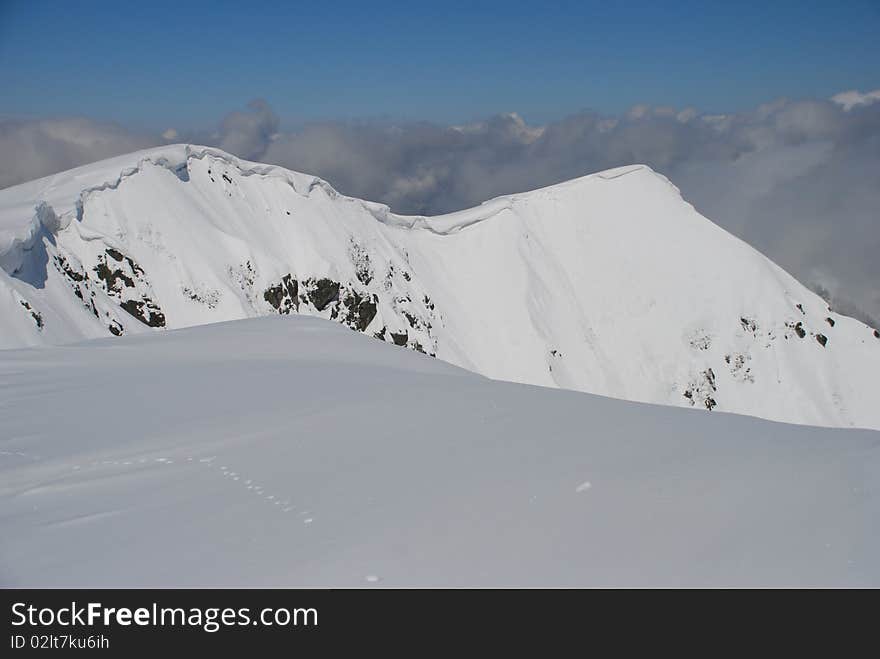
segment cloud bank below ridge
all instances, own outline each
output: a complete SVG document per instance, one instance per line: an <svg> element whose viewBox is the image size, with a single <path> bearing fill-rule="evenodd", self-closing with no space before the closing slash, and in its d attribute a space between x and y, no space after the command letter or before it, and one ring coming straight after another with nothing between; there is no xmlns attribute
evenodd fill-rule
<svg viewBox="0 0 880 659"><path fill-rule="evenodd" d="M523 191L625 164L644 163L667 175L702 213L758 248L803 281L821 291L837 309L877 324L880 308L880 156L880 91L864 93L849 91L827 100L775 101L745 113L703 114L693 109L639 106L617 117L583 111L542 126L531 126L513 112L463 126L446 126L425 122L314 122L285 133L277 116L266 101L253 101L246 110L229 113L215 131L189 132L168 129L161 135L138 135L115 125L76 118L0 121L0 151L16 156L0 162L0 188L113 155L171 141L190 141L214 145L241 156L319 175L348 195L384 202L400 213L436 214L472 206L497 195Z"/></svg>

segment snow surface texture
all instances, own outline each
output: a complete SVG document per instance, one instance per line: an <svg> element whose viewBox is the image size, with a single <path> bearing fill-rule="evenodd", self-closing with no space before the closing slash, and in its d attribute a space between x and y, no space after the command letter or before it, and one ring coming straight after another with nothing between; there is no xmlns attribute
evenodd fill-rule
<svg viewBox="0 0 880 659"><path fill-rule="evenodd" d="M667 179L640 165L611 170L531 192L494 199L473 209L437 217L398 216L384 206L342 196L320 178L244 161L212 148L177 145L121 156L0 192L0 348L63 343L100 336L143 333L263 315L295 313L332 319L386 342L406 346L495 379L591 392L631 400L734 412L802 424L880 428L880 396L875 378L880 368L880 332L830 310L824 301L756 251L698 214Z"/></svg>
<svg viewBox="0 0 880 659"><path fill-rule="evenodd" d="M446 363L375 341L323 320L277 316L210 325L156 335L122 336L66 346L0 352L0 404L3 421L0 463L0 584L7 586L485 586L880 585L880 433L786 425L738 415L711 414L489 380Z"/></svg>

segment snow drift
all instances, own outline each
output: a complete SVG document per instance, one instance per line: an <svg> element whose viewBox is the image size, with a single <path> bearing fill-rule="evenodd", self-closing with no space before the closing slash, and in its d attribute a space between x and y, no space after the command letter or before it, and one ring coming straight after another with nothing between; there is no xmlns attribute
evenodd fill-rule
<svg viewBox="0 0 880 659"><path fill-rule="evenodd" d="M880 441L877 432L784 425L747 417L633 403L584 394L491 381L437 360L385 345L331 323L308 317L249 319L148 335L103 339L68 346L0 351L0 401L3 439L0 452L0 584L6 586L687 586L880 586Z"/></svg>

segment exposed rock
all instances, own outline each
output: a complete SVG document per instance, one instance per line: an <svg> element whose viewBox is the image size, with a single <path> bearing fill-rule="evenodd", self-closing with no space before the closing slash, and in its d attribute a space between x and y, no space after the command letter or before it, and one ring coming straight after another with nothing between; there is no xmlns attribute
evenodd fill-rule
<svg viewBox="0 0 880 659"><path fill-rule="evenodd" d="M824 348L826 345L828 340L826 336L820 333L821 334L816 334L816 339Z"/></svg>
<svg viewBox="0 0 880 659"><path fill-rule="evenodd" d="M408 339L408 333L405 332L401 334L392 332L390 333L392 340L395 345L402 346L406 346Z"/></svg>
<svg viewBox="0 0 880 659"><path fill-rule="evenodd" d="M704 371L689 384L683 393L684 397L689 400L693 407L699 400L706 409L711 411L718 404L713 395L717 390L714 371L711 367Z"/></svg>
<svg viewBox="0 0 880 659"><path fill-rule="evenodd" d="M105 262L101 261L94 270L97 274L98 278L104 282L108 290L120 291L126 288L134 288L134 281L120 269L111 269Z"/></svg>
<svg viewBox="0 0 880 659"><path fill-rule="evenodd" d="M315 281L311 279L308 293L308 297L313 306L319 311L324 310L330 303L338 298L340 286L339 282L336 282L326 278Z"/></svg>
<svg viewBox="0 0 880 659"><path fill-rule="evenodd" d="M373 272L370 257L368 252L351 237L350 242L349 255L351 260L355 267L356 278L364 285L369 285L373 278Z"/></svg>
<svg viewBox="0 0 880 659"><path fill-rule="evenodd" d="M166 322L165 316L158 307L157 308L148 297L144 300L126 300L119 305L131 315L150 327L164 327Z"/></svg>
<svg viewBox="0 0 880 659"><path fill-rule="evenodd" d="M787 322L786 327L793 330L798 337L802 339L806 336L806 331L804 330L802 322L798 321L797 323Z"/></svg>
<svg viewBox="0 0 880 659"><path fill-rule="evenodd" d="M121 263L123 262L127 263L135 275L143 275L144 273L142 269L131 257L126 256L117 250L112 248L107 248L104 252L116 261Z"/></svg>
<svg viewBox="0 0 880 659"><path fill-rule="evenodd" d="M28 302L24 300L19 300L20 304L28 311L35 323L38 329L38 330L42 330L44 326L43 318L41 314L34 310Z"/></svg>
<svg viewBox="0 0 880 659"><path fill-rule="evenodd" d="M280 284L269 288L264 291L263 297L273 308L278 309L282 302L284 295L284 290Z"/></svg>
<svg viewBox="0 0 880 659"><path fill-rule="evenodd" d="M150 327L166 327L166 318L160 307L150 298L150 287L145 279L143 270L133 259L112 248L107 248L105 252L107 256L98 256L98 263L93 269L108 295L116 299L121 307L131 315ZM107 326L114 335L117 329L121 333L123 327ZM92 299L92 309L97 317L99 315Z"/></svg>
<svg viewBox="0 0 880 659"><path fill-rule="evenodd" d="M252 289L257 277L257 271L249 260L235 268L229 265L228 272L230 277L245 293L250 300L252 297Z"/></svg>
<svg viewBox="0 0 880 659"><path fill-rule="evenodd" d="M704 373L706 380L714 391L718 390L715 384L715 375L712 369L708 368Z"/></svg>
<svg viewBox="0 0 880 659"><path fill-rule="evenodd" d="M265 290L262 297L275 309L282 314L288 314L291 310L295 310L299 308L298 295L299 284L297 280L293 278L291 274L283 276L280 283Z"/></svg>
<svg viewBox="0 0 880 659"><path fill-rule="evenodd" d="M194 289L183 285L182 290L183 294L191 300L198 302L205 305L210 309L216 308L220 300L221 294L219 290L213 289Z"/></svg>
<svg viewBox="0 0 880 659"><path fill-rule="evenodd" d="M835 325L835 320L830 317L826 317L826 322L833 328Z"/></svg>
<svg viewBox="0 0 880 659"><path fill-rule="evenodd" d="M358 306L357 315L356 328L360 331L365 331L372 321L377 312L377 306L375 301L369 300L365 300Z"/></svg>
<svg viewBox="0 0 880 659"><path fill-rule="evenodd" d="M352 328L362 332L365 331L377 313L377 306L378 298L374 294L371 299L365 299L361 294L354 290L346 290L344 295L340 295L343 301L344 313L340 319L340 321Z"/></svg>
<svg viewBox="0 0 880 659"><path fill-rule="evenodd" d="M395 272L393 264L390 264L384 278L383 282L383 286L386 291L390 291L393 287L394 283L394 272Z"/></svg>
<svg viewBox="0 0 880 659"><path fill-rule="evenodd" d="M708 350L711 346L711 336L703 330L698 330L691 334L688 340L690 346L695 349L703 351Z"/></svg>
<svg viewBox="0 0 880 659"><path fill-rule="evenodd" d="M730 372L734 379L741 382L747 382L754 383L755 380L750 368L746 365L751 359L750 355L742 354L737 354L733 355L729 354L724 357L726 363L730 366Z"/></svg>
<svg viewBox="0 0 880 659"><path fill-rule="evenodd" d="M81 282L85 280L87 276L86 274L74 270L63 256L56 256L54 260L58 270L72 282Z"/></svg>

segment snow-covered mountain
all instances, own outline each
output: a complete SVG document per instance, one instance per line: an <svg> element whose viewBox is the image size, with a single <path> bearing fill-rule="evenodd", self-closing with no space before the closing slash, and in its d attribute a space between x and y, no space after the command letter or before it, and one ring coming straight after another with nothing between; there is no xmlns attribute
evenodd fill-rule
<svg viewBox="0 0 880 659"><path fill-rule="evenodd" d="M327 321L289 316L248 319L156 334L103 339L61 347L0 351L0 586L272 586L880 586L880 444L877 432L787 425L737 415L704 413L488 380L440 361L379 343Z"/></svg>
<svg viewBox="0 0 880 659"><path fill-rule="evenodd" d="M332 319L386 342L408 347L493 378L590 392L626 399L734 412L804 424L880 428L880 332L830 310L824 301L758 252L699 215L667 179L640 164L611 170L535 191L495 199L473 209L437 217L399 216L382 205L345 197L316 177L239 160L213 148L176 145L103 161L0 192L0 348L71 342L83 338L150 332L263 315L296 313Z"/></svg>

